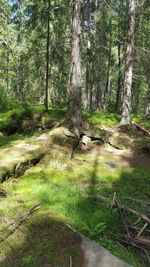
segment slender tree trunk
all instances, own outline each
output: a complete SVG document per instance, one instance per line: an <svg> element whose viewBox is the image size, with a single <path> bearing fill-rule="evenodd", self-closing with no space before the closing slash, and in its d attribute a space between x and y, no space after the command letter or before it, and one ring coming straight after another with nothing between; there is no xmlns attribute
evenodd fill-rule
<svg viewBox="0 0 150 267"><path fill-rule="evenodd" d="M106 83L106 87L104 101L104 105L106 105L109 100L110 94L110 71L111 67L112 53L112 24L110 19L110 37L109 52L108 61L107 72Z"/></svg>
<svg viewBox="0 0 150 267"><path fill-rule="evenodd" d="M9 95L9 53L8 49L9 49L7 46L7 67L6 74L7 72L6 81L7 94Z"/></svg>
<svg viewBox="0 0 150 267"><path fill-rule="evenodd" d="M87 14L88 14L88 34L87 49L86 51L87 55L86 72L86 79L85 83L86 81L85 88L85 102L84 107L85 111L88 111L89 107L89 89L90 85L89 87L91 72L91 52L92 54L91 47L91 14L90 9ZM91 0L89 0L89 3L91 3Z"/></svg>
<svg viewBox="0 0 150 267"><path fill-rule="evenodd" d="M150 77L148 80L148 102L146 110L146 115L149 116L150 116Z"/></svg>
<svg viewBox="0 0 150 267"><path fill-rule="evenodd" d="M83 4L83 0L75 0L74 3L73 7L72 24L72 30L71 51L71 60L70 67L69 88L69 99L68 110L67 121L69 126L77 133L82 125L81 100L81 87L82 79L81 58L81 42L82 26Z"/></svg>
<svg viewBox="0 0 150 267"><path fill-rule="evenodd" d="M118 46L118 82L117 91L116 102L116 106L115 108L116 112L119 112L119 109L121 97L121 45L119 41Z"/></svg>
<svg viewBox="0 0 150 267"><path fill-rule="evenodd" d="M86 78L85 93L85 102L84 107L85 111L88 111L89 103L89 85L90 79L89 81L90 70L90 66L89 62L87 62L86 69Z"/></svg>
<svg viewBox="0 0 150 267"><path fill-rule="evenodd" d="M106 32L105 28L106 24L106 11L104 7L104 4L102 4L102 15L100 25L99 24L100 28L97 30L100 30L100 52L99 69L99 75L97 91L96 100L97 101L96 106L97 110L101 110L103 107L103 102L104 96L103 89L104 71L105 66L104 62L105 58L104 56L106 51L105 52L106 38Z"/></svg>
<svg viewBox="0 0 150 267"><path fill-rule="evenodd" d="M128 36L127 40L126 57L125 70L124 87L124 91L122 107L122 114L121 125L129 125L130 123L131 102L131 95L132 81L133 63L133 55L134 41L134 37L135 19L135 8L136 0L130 0L129 5L129 17Z"/></svg>
<svg viewBox="0 0 150 267"><path fill-rule="evenodd" d="M46 77L45 92L45 111L48 112L48 95L49 79L49 58L50 54L49 50L50 38L50 4L51 4L50 0L48 0L47 16L47 37L46 52Z"/></svg>
<svg viewBox="0 0 150 267"><path fill-rule="evenodd" d="M103 93L102 89L103 85L102 76L102 72L100 69L99 75L99 79L97 93L97 109L98 111L102 109L103 105L102 106L103 98Z"/></svg>

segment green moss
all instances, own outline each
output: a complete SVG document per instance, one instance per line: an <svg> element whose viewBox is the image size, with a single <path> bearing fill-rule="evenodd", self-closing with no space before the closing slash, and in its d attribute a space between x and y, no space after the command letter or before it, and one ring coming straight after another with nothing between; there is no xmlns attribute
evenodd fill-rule
<svg viewBox="0 0 150 267"><path fill-rule="evenodd" d="M70 148L65 147L64 139L60 134L60 130L51 135L52 143L49 147L47 154L37 166L29 169L23 176L18 179L11 179L3 184L2 187L8 194L6 198L1 198L0 213L2 219L0 229L6 223L4 219L8 219L15 218L24 212L28 210L39 201L41 201L41 207L27 223L23 225L23 231L17 232L12 235L9 240L10 247L6 241L1 244L1 251L0 258L3 259L4 266L13 266L9 263L14 261L14 266L38 266L38 264L52 264L64 266L68 265L69 258L72 254L77 267L82 260L79 247L74 247L71 242L68 245L68 240L74 240L66 228L64 229L64 222L71 224L74 228L103 245L113 253L126 261L136 267L143 266L147 266L144 257L131 248L123 248L118 242L124 238L124 229L118 213L111 210L110 212L107 204L97 203L93 200L85 197L86 192L99 195L112 199L114 192L116 192L119 203L124 203L142 212L143 207L139 203L126 201L124 197L138 198L149 202L149 196L150 180L149 182L150 171L150 167L145 168L133 165L131 161L122 154L108 153L102 150L90 150L83 154L75 154L74 160L70 161ZM119 116L100 112L84 116L91 123L100 125L105 124L111 127L119 121ZM46 118L60 119L64 118L65 110L49 108L49 113ZM38 156L37 151L30 154L33 158ZM79 240L75 240L76 244L80 244ZM65 245L62 241L62 235L65 241ZM147 209L143 213L147 214ZM48 255L44 252L48 250ZM33 140L29 141L32 145ZM14 250L10 249L13 245ZM56 218L56 213L59 218ZM51 229L51 234L48 229ZM22 252L20 257L20 250ZM36 144L35 138L34 143Z"/></svg>
<svg viewBox="0 0 150 267"><path fill-rule="evenodd" d="M148 117L147 118L145 114L137 114L139 115L135 114L132 114L132 118L131 116L133 122L137 123L149 130L150 130L150 119Z"/></svg>
<svg viewBox="0 0 150 267"><path fill-rule="evenodd" d="M120 115L113 113L109 113L102 111L96 111L94 112L89 114L85 113L84 115L84 119L88 122L93 124L97 124L101 126L105 125L110 127L115 125L119 123L120 119Z"/></svg>

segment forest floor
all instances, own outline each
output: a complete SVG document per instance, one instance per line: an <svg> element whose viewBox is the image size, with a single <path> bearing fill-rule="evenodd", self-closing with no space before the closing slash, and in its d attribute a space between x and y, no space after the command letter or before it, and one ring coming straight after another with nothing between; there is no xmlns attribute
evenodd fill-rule
<svg viewBox="0 0 150 267"><path fill-rule="evenodd" d="M108 206L104 203L98 203L91 199L85 197L86 194L99 195L111 199L116 191L118 201L131 207L148 216L149 210L140 202L134 202L133 199L138 199L149 203L150 196L150 158L149 154L150 140L146 137L132 129L127 132L121 130L114 125L109 124L103 128L99 126L101 134L110 138L111 142L118 146L122 146L120 150L109 145L95 142L90 143L86 146L82 146L75 151L74 158L70 161L71 149L71 140L64 135L64 127L55 127L42 133L37 133L30 137L23 136L18 138L8 138L7 142L3 142L0 149L0 173L4 180L10 176L11 178L3 182L0 189L0 266L60 266L64 267L69 266L70 258L74 266L83 266L84 256L80 246L82 239L69 229L68 224L78 231L101 244L123 260L134 266L149 266L147 259L143 252L123 244L124 234L124 228L120 217L116 210L113 209L109 210ZM32 214L27 213L35 204L41 202L39 208ZM24 217L22 221L13 221L20 216ZM3 230L2 228L11 223L9 227ZM96 133L99 131L96 124Z"/></svg>

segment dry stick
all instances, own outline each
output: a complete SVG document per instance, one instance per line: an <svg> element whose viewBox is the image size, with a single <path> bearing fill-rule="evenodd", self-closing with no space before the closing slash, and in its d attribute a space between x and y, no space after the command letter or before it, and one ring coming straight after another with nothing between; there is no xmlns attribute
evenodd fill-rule
<svg viewBox="0 0 150 267"><path fill-rule="evenodd" d="M116 200L116 198L114 198L114 202L118 208L118 211L121 217L122 222L125 228L128 238L130 238L130 234L129 231L128 226L125 221L121 210L119 205Z"/></svg>
<svg viewBox="0 0 150 267"><path fill-rule="evenodd" d="M124 199L133 201L142 203L146 205L150 205L150 202L148 202L141 200L128 197L122 197L122 199Z"/></svg>
<svg viewBox="0 0 150 267"><path fill-rule="evenodd" d="M141 218L138 218L133 224L133 225L137 225L141 220Z"/></svg>
<svg viewBox="0 0 150 267"><path fill-rule="evenodd" d="M128 225L128 227L136 231L140 232L141 229L137 227L131 226L133 225ZM146 232L150 233L150 230L146 229L145 228L145 232Z"/></svg>
<svg viewBox="0 0 150 267"><path fill-rule="evenodd" d="M143 128L137 124L132 122L132 124L136 126L137 130L138 130L144 135L150 137L150 132L147 130Z"/></svg>
<svg viewBox="0 0 150 267"><path fill-rule="evenodd" d="M150 218L147 216L143 214L141 214L134 210L130 208L128 208L123 205L118 203L120 209L123 210L130 212L132 215L138 217L138 218L143 220L144 221L148 222L150 225ZM88 195L87 193L86 197L93 198L103 201L107 202L108 203L113 205L113 207L118 207L112 203L112 201L107 199L107 198L100 196L92 195Z"/></svg>
<svg viewBox="0 0 150 267"><path fill-rule="evenodd" d="M16 223L21 221L21 222L25 220L30 214L34 212L36 208L40 206L41 202L42 201L39 202L33 206L30 210L21 216L20 216L17 218L11 223L0 229L0 233L1 232L5 230Z"/></svg>
<svg viewBox="0 0 150 267"><path fill-rule="evenodd" d="M137 237L139 237L148 225L148 223L145 223L145 224L141 229L138 234Z"/></svg>

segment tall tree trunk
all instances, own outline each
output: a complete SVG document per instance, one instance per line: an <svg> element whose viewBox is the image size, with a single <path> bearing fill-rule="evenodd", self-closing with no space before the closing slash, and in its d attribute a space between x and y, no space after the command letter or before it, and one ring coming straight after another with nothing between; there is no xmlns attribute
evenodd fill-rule
<svg viewBox="0 0 150 267"><path fill-rule="evenodd" d="M47 37L46 52L46 77L45 92L45 111L48 112L48 95L49 79L49 56L50 52L49 52L50 36L50 4L51 4L50 0L48 0L47 16Z"/></svg>
<svg viewBox="0 0 150 267"><path fill-rule="evenodd" d="M115 108L116 112L120 112L119 111L121 96L121 45L119 41L118 46L118 82L117 91L116 102L116 106Z"/></svg>
<svg viewBox="0 0 150 267"><path fill-rule="evenodd" d="M87 62L86 67L86 79L85 83L86 81L85 88L85 100L84 107L85 111L88 111L89 103L89 86L90 78L89 80L90 70L90 66L89 62Z"/></svg>
<svg viewBox="0 0 150 267"><path fill-rule="evenodd" d="M72 30L71 51L71 60L70 67L69 88L69 98L68 109L67 120L68 124L71 128L77 132L78 132L82 124L81 102L81 87L82 79L81 58L81 43L82 25L83 5L83 0L75 0L73 5L72 26Z"/></svg>
<svg viewBox="0 0 150 267"><path fill-rule="evenodd" d="M106 105L108 103L111 91L110 93L110 72L111 68L112 52L112 23L110 19L110 37L109 50L108 61L107 70L106 83L106 87L104 101L104 105Z"/></svg>
<svg viewBox="0 0 150 267"><path fill-rule="evenodd" d="M130 0L129 5L129 16L128 35L127 41L126 56L125 70L124 87L124 91L122 107L122 114L121 125L129 125L130 123L131 102L131 95L132 81L133 63L133 55L134 41L134 37L135 19L135 8L136 0Z"/></svg>
<svg viewBox="0 0 150 267"><path fill-rule="evenodd" d="M101 110L103 107L103 103L104 95L103 90L104 72L105 66L104 62L105 58L104 56L106 52L105 48L106 44L106 14L105 5L103 2L102 7L102 12L100 24L97 26L99 26L100 36L100 52L99 69L99 76L97 89L96 102L96 108L97 110Z"/></svg>
<svg viewBox="0 0 150 267"><path fill-rule="evenodd" d="M91 12L89 9L87 12L88 19L87 17L88 27L88 32L87 49L86 51L87 55L86 72L85 89L85 100L84 107L85 111L88 111L89 107L89 97L90 93L89 90L91 71L91 52L92 54L91 47L91 23L92 19ZM91 3L91 0L89 0L89 3Z"/></svg>
<svg viewBox="0 0 150 267"><path fill-rule="evenodd" d="M149 116L150 116L150 77L148 80L148 102L146 110L146 115Z"/></svg>

